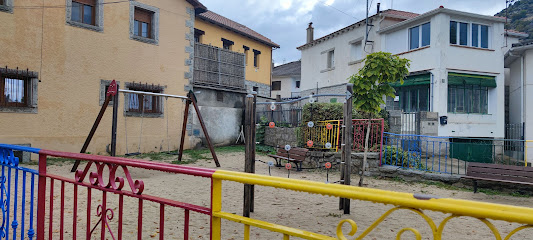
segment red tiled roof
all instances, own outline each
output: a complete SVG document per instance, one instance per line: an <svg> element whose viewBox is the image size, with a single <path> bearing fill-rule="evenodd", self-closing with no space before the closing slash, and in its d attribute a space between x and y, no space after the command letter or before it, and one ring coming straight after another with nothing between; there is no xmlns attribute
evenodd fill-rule
<svg viewBox="0 0 533 240"><path fill-rule="evenodd" d="M300 46L296 48L300 50L303 48L314 45L316 43L318 43L335 36L350 30L351 29L355 28L356 25L361 24L367 19L363 19L359 21L346 27L329 34L315 40L309 43L307 43L301 46ZM402 19L408 19L416 17L420 15L421 14L397 10L389 9L387 10L381 11L380 13L388 17L390 17ZM368 18L372 18L378 15L379 14L375 14L371 16Z"/></svg>
<svg viewBox="0 0 533 240"><path fill-rule="evenodd" d="M218 25L228 28L242 35L244 35L258 41L270 46L273 47L279 48L280 46L272 41L268 38L243 25L236 22L232 20L218 14L208 10L205 12L198 15L201 19L212 23Z"/></svg>
<svg viewBox="0 0 533 240"><path fill-rule="evenodd" d="M509 32L521 34L529 34L527 33L518 31L510 29L508 29L505 31Z"/></svg>
<svg viewBox="0 0 533 240"><path fill-rule="evenodd" d="M383 11L384 14L391 16L398 16L398 17L407 19L416 17L420 15L421 14L416 13L403 11L390 9L388 10Z"/></svg>

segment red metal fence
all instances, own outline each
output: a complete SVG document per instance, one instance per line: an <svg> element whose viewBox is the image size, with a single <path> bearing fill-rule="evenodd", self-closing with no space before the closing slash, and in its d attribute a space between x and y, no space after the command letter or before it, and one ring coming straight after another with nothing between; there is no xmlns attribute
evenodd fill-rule
<svg viewBox="0 0 533 240"><path fill-rule="evenodd" d="M370 129L368 147L368 152L381 152L382 148L382 144L384 128L384 119L372 119L370 123ZM368 123L369 119L352 119L353 128L353 132L354 140L352 146L353 150L357 152L362 152L365 148L365 140L367 131Z"/></svg>
<svg viewBox="0 0 533 240"><path fill-rule="evenodd" d="M189 216L191 211L211 217L211 208L154 196L143 193L145 186L144 180L134 180L129 169L145 169L151 172L158 171L210 178L215 170L139 160L133 161L129 159L45 150L39 150L38 206L37 215L37 239L59 239L79 237L78 231L85 231L85 238L90 239L95 229L100 227L100 239L109 239L105 236L115 239L132 239L131 235L136 235L137 239L145 239L149 236L143 236L143 222L152 224L157 223L159 239L165 239L165 215L167 207L179 208L184 210L183 228L183 239L189 239ZM83 170L79 170L71 177L60 176L49 173L47 167L47 156L52 156L86 161L87 164ZM132 221L131 216L128 220L124 218L124 209L131 213L135 206L125 206L125 198L129 204L133 199L138 210L136 217L136 234L129 230L126 237L123 224L125 220ZM142 216L145 202L159 204L159 219L147 219ZM113 223L113 228L109 228L109 222L115 215L113 209L118 210L118 221ZM91 220L91 215L96 215L99 219L96 225ZM78 215L83 215L82 211L86 211L85 221L78 219ZM55 214L60 214L59 223L54 222ZM60 185L59 194L55 193L54 185ZM112 201L117 197L110 198L110 194L119 196L117 202ZM65 218L66 211L73 217L69 220ZM46 216L48 217L48 227L45 226ZM95 198L98 206L94 206L93 198ZM66 229L68 221L73 222L67 226L72 229ZM85 202L84 206L80 206L81 201ZM86 196L86 201L79 199ZM66 201L69 206L69 210L65 205ZM72 189L72 191L65 191L69 184L68 190ZM79 224L84 225L78 230ZM79 208L86 209L78 212ZM112 232L116 230L116 235Z"/></svg>

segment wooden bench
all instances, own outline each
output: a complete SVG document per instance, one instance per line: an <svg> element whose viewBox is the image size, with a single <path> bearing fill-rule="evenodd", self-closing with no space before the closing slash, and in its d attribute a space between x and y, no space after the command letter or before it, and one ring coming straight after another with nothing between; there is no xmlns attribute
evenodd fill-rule
<svg viewBox="0 0 533 240"><path fill-rule="evenodd" d="M309 150L305 148L292 147L288 152L283 148L278 147L277 154L273 155L274 154L267 155L275 159L277 168L278 167L282 167L282 163L281 165L282 160L284 160L290 162L294 162L298 171L302 171L302 163L305 159L306 155Z"/></svg>
<svg viewBox="0 0 533 240"><path fill-rule="evenodd" d="M495 164L479 163L475 163L471 162L468 164L466 176L461 177L473 180L474 188L474 193L478 192L477 191L477 180L490 181L509 183L518 184L529 185L533 185L533 168L531 167L518 166L504 165Z"/></svg>

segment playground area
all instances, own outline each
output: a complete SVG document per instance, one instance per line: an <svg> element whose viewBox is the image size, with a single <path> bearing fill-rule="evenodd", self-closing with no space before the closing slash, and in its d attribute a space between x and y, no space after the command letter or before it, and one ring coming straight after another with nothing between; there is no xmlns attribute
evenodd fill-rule
<svg viewBox="0 0 533 240"><path fill-rule="evenodd" d="M350 215L344 215L338 208L339 202L338 198L261 186L255 186L255 210L250 216L255 219L325 235L335 237L337 225L344 219L353 219L357 224L358 230L355 236L359 235L384 214L395 206L356 200L352 201ZM145 187L143 195L151 195L210 208L210 179L143 169L131 168L130 172L133 179L142 179ZM368 178L364 187L393 191L431 195L447 198L463 199L533 208L533 203L529 197L518 197L502 194L473 193L470 189L461 189L441 184L419 183L408 183L400 181ZM403 228L413 228L419 231L423 239L433 239L430 227L421 216L406 209L394 212L373 229L364 239L394 239ZM60 239L60 229L64 229L64 239L72 239L73 220L73 186L68 183L64 190L65 196L64 202L60 202L61 186L60 181L55 181L53 198L54 202L52 239ZM242 148L237 147L228 151L216 151L222 167L216 168L209 153L186 153L183 160L190 163L184 166L191 166L243 172L244 168L245 153ZM443 230L442 239L493 239L494 235L484 223L471 217L462 217L450 221ZM86 214L91 214L90 223L91 229L98 223L97 206L102 203L102 192L93 190L91 201L92 209L87 212L87 189L83 187L78 190L77 210L78 238L86 238ZM238 215L242 215L243 205L243 185L236 182L224 181L222 185L222 211ZM160 205L149 201L144 201L142 216L142 239L158 239L161 232L160 225ZM139 212L139 203L135 198L124 197L122 239L133 239L137 236ZM183 239L184 210L167 206L164 215L165 223L164 227L165 239ZM191 212L189 217L190 221L189 239L210 239L210 216ZM111 239L111 231L117 240L118 206L118 195L108 193L106 202L107 208L113 211L113 217L108 220L109 228L105 228L107 239ZM244 229L242 224L223 220L221 227L221 239L243 239ZM74 161L61 161L49 159L48 173L72 179L75 175L69 171ZM326 179L326 171L304 171L299 172L291 171L289 178L314 181L324 183ZM252 227L250 231L250 239L282 239L282 234ZM176 163L177 156L161 154L135 156L154 162ZM504 236L522 224L491 220L495 227ZM429 211L424 211L438 226L448 214ZM271 167L271 176L287 178L287 170L283 168ZM256 164L256 174L269 175L268 164ZM526 239L531 233L531 229L517 232L511 239ZM91 235L91 239L98 239L102 229L99 225ZM329 172L330 181L339 179L339 172ZM350 226L346 223L343 227L344 236L349 237ZM270 161L268 156L258 154L255 159ZM403 233L403 239L415 239L412 233ZM64 204L64 216L60 216L59 205ZM45 226L49 226L50 214L47 210ZM60 227L61 217L65 218L64 225ZM46 206L50 206L50 201L47 196ZM23 167L36 168L35 164ZM358 178L353 175L354 183ZM48 197L50 192L50 186L47 190ZM111 217L111 211L106 212ZM127 185L124 190L129 191Z"/></svg>

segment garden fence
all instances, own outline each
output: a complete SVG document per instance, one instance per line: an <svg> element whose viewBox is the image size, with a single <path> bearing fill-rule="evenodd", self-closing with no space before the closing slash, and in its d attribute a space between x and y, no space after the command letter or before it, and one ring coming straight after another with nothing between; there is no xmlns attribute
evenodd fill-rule
<svg viewBox="0 0 533 240"><path fill-rule="evenodd" d="M453 174L466 174L466 169L469 162L475 162L522 166L527 164L524 160L524 140L496 139L470 138L458 138L403 134L385 133L383 142L384 146L384 150L382 154L382 164L426 171Z"/></svg>

